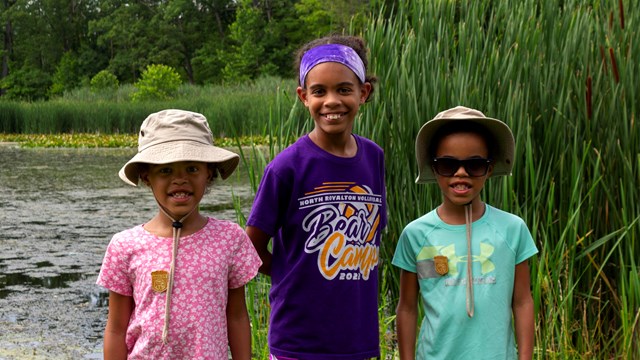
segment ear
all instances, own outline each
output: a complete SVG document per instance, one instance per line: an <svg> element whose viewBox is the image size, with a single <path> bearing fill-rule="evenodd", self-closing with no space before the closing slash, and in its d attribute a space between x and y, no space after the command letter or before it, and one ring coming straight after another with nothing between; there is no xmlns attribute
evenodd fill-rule
<svg viewBox="0 0 640 360"><path fill-rule="evenodd" d="M303 103L305 107L308 107L308 102L307 91L301 87L299 85L296 90L299 100Z"/></svg>
<svg viewBox="0 0 640 360"><path fill-rule="evenodd" d="M361 89L360 104L364 104L367 100L371 91L372 87L370 82L364 82L366 83L362 84Z"/></svg>
<svg viewBox="0 0 640 360"><path fill-rule="evenodd" d="M488 170L486 176L486 178L488 178L492 175L494 168L494 164L492 161L489 165Z"/></svg>
<svg viewBox="0 0 640 360"><path fill-rule="evenodd" d="M145 185L149 186L150 184L148 177L148 171L144 170L142 171L140 171L139 174L140 179Z"/></svg>

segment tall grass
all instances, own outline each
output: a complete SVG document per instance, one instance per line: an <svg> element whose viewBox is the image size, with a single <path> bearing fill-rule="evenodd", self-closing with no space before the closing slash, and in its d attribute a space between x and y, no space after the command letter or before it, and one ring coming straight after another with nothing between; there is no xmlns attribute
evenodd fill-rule
<svg viewBox="0 0 640 360"><path fill-rule="evenodd" d="M255 81L241 84L200 86L182 85L174 99L165 101L131 102L131 95L135 89L132 85L123 85L117 91L95 93L86 88L79 89L66 93L64 97L48 101L24 102L0 101L0 133L38 133L42 134L75 132L80 133L88 132L113 133L136 133L141 123L150 113L169 108L185 109L202 113L206 116L215 135L220 136L233 136L265 131L269 108L276 106L275 102L279 92L294 93L295 84L293 80L274 78L262 78ZM294 102L283 97L282 101L289 106Z"/></svg>
<svg viewBox="0 0 640 360"><path fill-rule="evenodd" d="M507 121L516 136L516 160L512 178L491 179L483 195L486 201L525 218L541 251L531 262L533 291L536 309L536 356L543 358L632 358L640 353L639 221L640 135L638 124L640 51L631 31L640 23L639 11L620 12L633 6L627 2L607 2L510 0L498 2L429 1L399 2L392 18L372 21L366 34L380 86L374 105L365 108L358 132L375 140L386 150L389 223L381 258L383 272L389 265L399 233L405 224L436 206L440 200L437 187L412 184L417 173L413 140L421 125L441 110L461 104L483 110L487 115ZM382 291L396 299L398 287L397 275L391 275Z"/></svg>
<svg viewBox="0 0 640 360"><path fill-rule="evenodd" d="M498 2L437 0L429 1L398 2L392 17L375 16L364 35L371 50L372 70L380 79L373 101L362 108L362 115L356 124L356 132L377 141L386 151L389 221L381 252L381 335L384 359L396 356L393 310L398 299L398 271L389 264L400 232L407 223L440 204L438 187L413 184L417 174L414 140L421 125L442 110L461 104L482 110L486 115L507 121L516 136L516 160L512 176L490 180L483 194L485 201L525 218L541 252L531 260L532 291L536 310L536 358L636 358L640 352L640 200L640 130L638 124L640 50L631 31L639 26L640 12L628 11L633 5L628 1L610 2L507 0ZM299 133L300 128L290 124L306 120L303 112L281 108L271 115L269 131L277 141L268 152L271 157ZM260 277L252 290L255 307L250 309L260 329L267 326L262 300L268 290L268 280ZM256 185L268 156L253 164L252 176ZM259 331L253 338L260 352L266 341Z"/></svg>

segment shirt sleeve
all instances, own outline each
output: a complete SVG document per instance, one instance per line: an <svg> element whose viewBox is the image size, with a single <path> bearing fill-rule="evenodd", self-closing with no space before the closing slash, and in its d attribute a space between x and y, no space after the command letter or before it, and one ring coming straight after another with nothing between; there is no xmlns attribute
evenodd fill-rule
<svg viewBox="0 0 640 360"><path fill-rule="evenodd" d="M539 252L537 248L530 232L528 228L522 219L520 219L520 224L519 233L517 237L518 242L515 249L516 253L516 265L528 259Z"/></svg>
<svg viewBox="0 0 640 360"><path fill-rule="evenodd" d="M284 216L284 212L291 196L291 190L289 185L284 185L285 182L272 165L267 167L264 174L255 196L251 212L246 223L247 226L255 226L269 235L272 236L276 233L282 222ZM287 187L290 191L284 191Z"/></svg>
<svg viewBox="0 0 640 360"><path fill-rule="evenodd" d="M97 281L98 285L122 295L129 296L133 296L133 285L127 271L129 268L129 257L126 251L124 233L120 233L113 236L107 248Z"/></svg>
<svg viewBox="0 0 640 360"><path fill-rule="evenodd" d="M262 263L252 243L244 231L238 225L234 232L236 240L236 245L231 258L231 263L229 267L228 282L228 288L237 288L244 285L257 275L258 269L262 264Z"/></svg>
<svg viewBox="0 0 640 360"><path fill-rule="evenodd" d="M416 273L417 245L412 239L410 232L406 227L402 233L398 241L392 263L395 266L410 272Z"/></svg>

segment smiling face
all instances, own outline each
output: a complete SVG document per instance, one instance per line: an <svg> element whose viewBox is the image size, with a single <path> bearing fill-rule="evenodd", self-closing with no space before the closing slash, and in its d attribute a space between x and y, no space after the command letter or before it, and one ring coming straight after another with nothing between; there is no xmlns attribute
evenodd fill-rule
<svg viewBox="0 0 640 360"><path fill-rule="evenodd" d="M333 62L326 62L317 65L309 71L306 77L306 88L298 87L297 92L300 99L308 109L315 123L314 136L320 141L329 138L335 138L348 139L351 134L354 120L361 104L365 103L371 88L371 83L361 84L357 77L349 68L342 64Z"/></svg>
<svg viewBox="0 0 640 360"><path fill-rule="evenodd" d="M140 174L141 179L151 188L158 203L161 206L176 220L181 218L187 214L192 210L195 209L189 217L194 217L198 215L198 211L197 207L205 193L209 181L213 176L213 172L205 162L192 162L177 162L166 164L150 164L145 168L141 169Z"/></svg>
<svg viewBox="0 0 640 360"><path fill-rule="evenodd" d="M487 179L491 174L493 167L490 165L486 174L482 176L473 177L465 170L464 166L460 166L452 176L444 176L440 175L434 170L437 182L443 194L443 210L450 210L453 212L458 212L462 210L465 204L471 203L475 206L477 204L481 204L480 193ZM442 138L439 143L435 156L437 158L451 158L461 160L479 158L487 159L489 154L486 142L480 134L463 132L461 133L453 133Z"/></svg>

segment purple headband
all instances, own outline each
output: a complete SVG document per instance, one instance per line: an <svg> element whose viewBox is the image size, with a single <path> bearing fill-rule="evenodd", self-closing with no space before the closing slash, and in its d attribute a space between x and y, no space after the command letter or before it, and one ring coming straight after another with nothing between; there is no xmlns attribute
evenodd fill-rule
<svg viewBox="0 0 640 360"><path fill-rule="evenodd" d="M353 71L360 81L363 83L365 82L365 73L364 64L362 60L358 55L351 47L339 44L326 44L314 47L304 53L300 65L300 74L299 76L300 86L304 87L306 76L311 69L320 63L329 62L335 62L343 64Z"/></svg>

